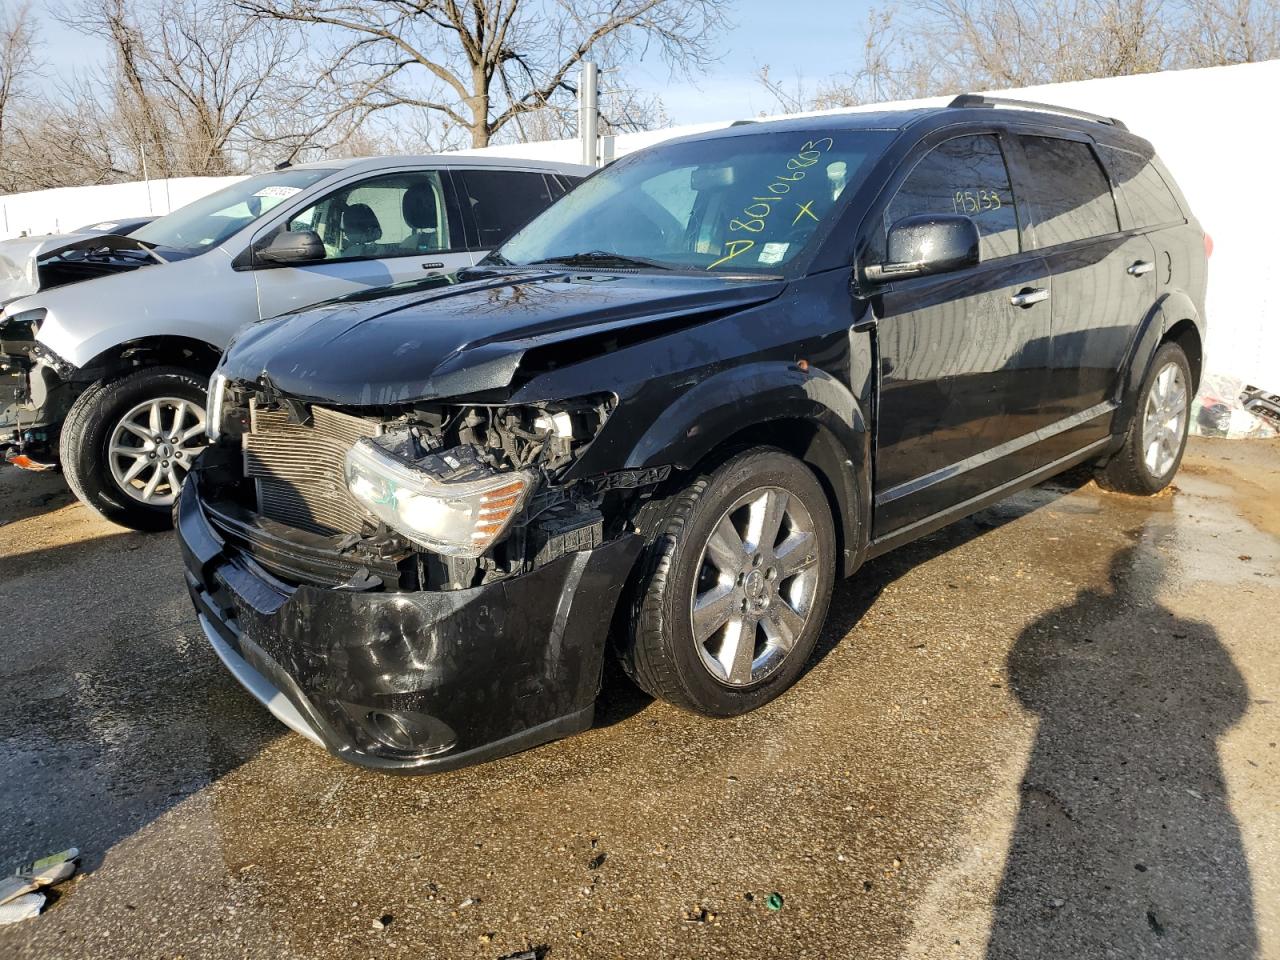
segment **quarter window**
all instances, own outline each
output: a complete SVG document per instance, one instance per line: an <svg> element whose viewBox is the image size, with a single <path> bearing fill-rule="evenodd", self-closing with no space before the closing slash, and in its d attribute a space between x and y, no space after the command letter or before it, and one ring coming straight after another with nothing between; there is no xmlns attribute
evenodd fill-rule
<svg viewBox="0 0 1280 960"><path fill-rule="evenodd" d="M885 212L884 225L886 230L903 217L921 214L960 214L970 217L980 230L982 260L1015 254L1020 248L1016 202L998 140L994 135L974 135L954 138L939 144L918 162L901 186Z"/></svg>
<svg viewBox="0 0 1280 960"><path fill-rule="evenodd" d="M1084 142L1034 136L1022 136L1022 142L1036 196L1036 237L1041 248L1116 232L1119 228L1116 208L1109 183L1090 146Z"/></svg>
<svg viewBox="0 0 1280 960"><path fill-rule="evenodd" d="M438 171L417 171L380 176L342 188L291 218L284 228L293 232L311 230L318 234L325 246L327 260L372 259L439 253L452 248L452 234L457 230L447 209L446 194Z"/></svg>
<svg viewBox="0 0 1280 960"><path fill-rule="evenodd" d="M1144 227L1183 221L1185 217L1166 182L1151 161L1131 152L1115 148L1101 147L1101 153L1131 211L1135 227Z"/></svg>

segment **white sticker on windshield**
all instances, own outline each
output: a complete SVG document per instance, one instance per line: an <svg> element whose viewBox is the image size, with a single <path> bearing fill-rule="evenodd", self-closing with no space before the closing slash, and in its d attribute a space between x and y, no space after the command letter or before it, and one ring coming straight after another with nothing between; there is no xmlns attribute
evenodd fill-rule
<svg viewBox="0 0 1280 960"><path fill-rule="evenodd" d="M298 187L279 185L265 187L255 192L253 196L261 198L271 198L286 199L295 195L302 190Z"/></svg>
<svg viewBox="0 0 1280 960"><path fill-rule="evenodd" d="M761 264L775 264L782 261L790 244L786 242L771 242L764 244L758 259Z"/></svg>

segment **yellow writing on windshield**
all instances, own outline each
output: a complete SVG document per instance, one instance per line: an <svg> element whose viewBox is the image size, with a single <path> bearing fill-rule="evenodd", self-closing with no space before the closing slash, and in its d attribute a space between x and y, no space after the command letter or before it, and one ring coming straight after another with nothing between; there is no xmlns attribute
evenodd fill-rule
<svg viewBox="0 0 1280 960"><path fill-rule="evenodd" d="M729 221L730 232L758 234L764 231L779 201L792 190L792 186L806 178L809 168L819 163L824 153L834 146L833 138L828 137L805 142L798 151L785 161L785 170L772 177L761 194L750 198L751 202ZM710 264L706 269L710 270L739 256L754 248L755 240L743 238L726 241L726 255ZM813 199L803 204L797 203L798 211L791 222L793 226L806 216L817 222L819 217L812 208Z"/></svg>

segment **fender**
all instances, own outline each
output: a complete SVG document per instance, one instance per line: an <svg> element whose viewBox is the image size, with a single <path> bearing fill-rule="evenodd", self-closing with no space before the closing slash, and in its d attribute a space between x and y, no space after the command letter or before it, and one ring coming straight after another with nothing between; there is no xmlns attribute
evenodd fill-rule
<svg viewBox="0 0 1280 960"><path fill-rule="evenodd" d="M1179 289L1163 294L1144 318L1134 338L1118 379L1116 398L1118 406L1115 414L1112 443L1108 446L1107 453L1113 453L1122 446L1136 411L1139 389L1149 371L1155 352L1166 335L1174 326L1184 320L1191 320L1200 338L1202 351L1205 338L1204 321L1191 298Z"/></svg>
<svg viewBox="0 0 1280 960"><path fill-rule="evenodd" d="M870 503L870 432L863 412L847 385L823 370L783 361L764 361L727 368L696 384L660 415L634 444L624 463L630 469L669 465L690 471L733 437L749 436L756 429L770 442L779 442L815 469L833 501L846 575L853 573L864 554L869 529ZM781 435L772 429L797 421L810 426L811 430L788 431Z"/></svg>

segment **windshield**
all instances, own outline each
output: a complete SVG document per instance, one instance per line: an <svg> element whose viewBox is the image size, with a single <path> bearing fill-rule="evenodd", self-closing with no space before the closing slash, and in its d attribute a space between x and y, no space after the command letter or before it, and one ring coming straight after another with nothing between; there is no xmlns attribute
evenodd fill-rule
<svg viewBox="0 0 1280 960"><path fill-rule="evenodd" d="M779 274L814 245L823 225L842 207L841 201L893 136L883 131L765 131L755 134L716 138L657 147L620 160L582 184L526 226L491 256L488 263L522 265L550 263L590 266L709 271L724 274Z"/></svg>
<svg viewBox="0 0 1280 960"><path fill-rule="evenodd" d="M305 168L281 171L251 177L226 187L143 226L132 234L134 238L169 252L194 256L218 245L283 202L319 180L336 172L332 169Z"/></svg>

